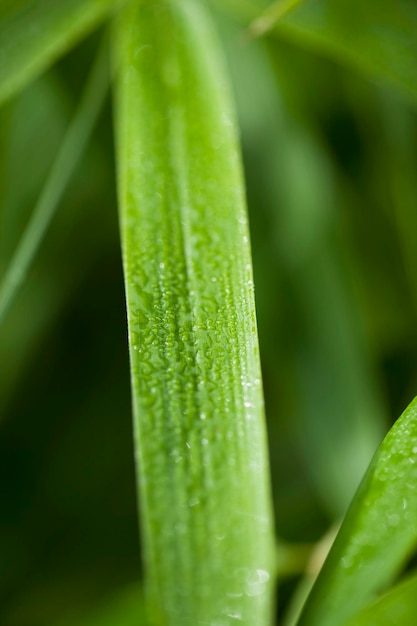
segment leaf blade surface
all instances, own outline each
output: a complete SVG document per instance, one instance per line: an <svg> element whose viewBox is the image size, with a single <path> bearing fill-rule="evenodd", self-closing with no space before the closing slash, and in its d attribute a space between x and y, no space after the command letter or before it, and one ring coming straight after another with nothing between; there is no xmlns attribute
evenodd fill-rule
<svg viewBox="0 0 417 626"><path fill-rule="evenodd" d="M299 626L334 626L342 624L365 606L377 592L392 581L417 545L417 528L415 524L417 513L417 400L414 400L392 428L377 451L352 503L332 548L307 601L299 622Z"/></svg>
<svg viewBox="0 0 417 626"><path fill-rule="evenodd" d="M117 115L121 225L128 310L136 448L139 471L143 531L151 605L159 624L219 623L228 626L239 620L250 625L270 623L274 553L259 361L247 221L233 110L215 35L201 3L192 1L178 3L167 0L151 4L143 2L128 8L118 24L116 39L120 68Z"/></svg>

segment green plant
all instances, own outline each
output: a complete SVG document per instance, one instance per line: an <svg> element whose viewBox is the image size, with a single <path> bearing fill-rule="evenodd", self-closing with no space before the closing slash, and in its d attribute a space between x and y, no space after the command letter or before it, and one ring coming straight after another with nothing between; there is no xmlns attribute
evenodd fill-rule
<svg viewBox="0 0 417 626"><path fill-rule="evenodd" d="M77 568L67 556L71 592L53 590L48 582L5 606L4 621L9 624L163 624L258 625L274 623L275 585L298 587L278 621L303 626L349 626L374 623L413 624L415 576L409 563L415 549L417 428L415 401L395 424L376 453L346 515L347 506L385 428L386 407L374 367L396 344L413 343L416 299L414 221L415 116L388 88L376 88L331 64L301 51L293 41L312 46L386 80L414 100L417 11L407 2L331 2L326 0L267 3L238 0L221 3L217 13L202 0L117 1L23 0L0 4L0 97L5 103L0 121L2 185L1 225L0 348L4 365L0 382L0 413L30 411L36 376L27 401L15 398L21 368L53 319L80 299L78 275L89 268L102 286L92 299L91 334L99 328L106 308L107 272L94 274L117 241L115 217L100 209L113 195L108 123L96 132L96 150L74 174L105 102L108 84L113 92L120 223L127 302L136 459L138 468L146 603L136 589L124 589L114 602L97 601L105 589L128 584L86 571L87 580L101 580L99 592L86 593ZM66 401L55 404L53 390L43 433L52 428L50 462L40 502L52 503L71 521L85 515L94 481L112 482L119 458L90 466L84 459L100 453L91 444L108 423L116 434L121 395L111 387L119 365L126 375L126 354L112 347L112 323L92 348L91 365L82 363L83 340L75 352L79 374L97 391L80 411L78 387L69 386L65 395L77 418L75 431L57 431L55 406L65 413ZM274 532L247 218L229 70L233 79L247 171L267 404L270 418L272 474L282 491L275 495L278 540ZM101 22L109 23L71 123L56 79L73 88L98 42L90 38L79 56L62 60L55 77L46 75L18 99L16 93ZM3 589L37 567L41 553L15 555L20 535L12 532L13 500L1 536L8 564ZM327 526L345 516L326 561L307 540L315 542ZM339 106L355 120L341 150L338 133L345 123L325 118ZM31 450L45 450L45 442L29 429ZM42 181L47 180L31 215L25 213ZM57 212L74 173L71 201ZM5 425L5 448L20 438ZM63 442L77 442L78 455L69 458ZM71 485L88 481L81 501ZM105 512L87 514L96 530ZM267 295L282 293L276 314ZM66 618L67 594L79 608ZM415 370L409 369L410 384L400 401L415 387ZM54 253L65 259L66 268L56 269ZM340 105L338 85L351 103ZM301 521L307 513L316 517L310 527ZM373 206L368 219L362 220L361 208ZM37 158L25 167L27 154L36 150ZM394 227L398 243L386 245ZM405 582L397 580L406 567L411 570ZM389 191L391 215L382 201ZM284 488L297 492L293 505ZM13 467L13 460L5 454L4 468ZM309 471L294 475L300 462ZM371 125L378 109L378 132ZM242 20L239 27L224 12ZM364 171L354 169L359 155ZM221 53L225 46L229 69Z"/></svg>

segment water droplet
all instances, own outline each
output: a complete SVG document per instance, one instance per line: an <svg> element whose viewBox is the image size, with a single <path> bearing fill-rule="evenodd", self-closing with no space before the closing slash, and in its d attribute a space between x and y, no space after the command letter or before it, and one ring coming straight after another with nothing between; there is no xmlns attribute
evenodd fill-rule
<svg viewBox="0 0 417 626"><path fill-rule="evenodd" d="M234 612L229 612L231 613L227 613L227 616L233 619L238 620L242 620L242 615L240 613Z"/></svg>
<svg viewBox="0 0 417 626"><path fill-rule="evenodd" d="M397 526L400 522L400 515L399 515L395 513L387 516L387 518L389 526Z"/></svg>
<svg viewBox="0 0 417 626"><path fill-rule="evenodd" d="M266 570L258 569L256 570L259 582L264 583L268 582L270 578L270 575Z"/></svg>
<svg viewBox="0 0 417 626"><path fill-rule="evenodd" d="M208 439L204 438L201 441L202 445L204 446L208 444L209 443Z"/></svg>
<svg viewBox="0 0 417 626"><path fill-rule="evenodd" d="M205 420L206 418L206 414L204 413L200 413L200 416L199 416L201 420Z"/></svg>
<svg viewBox="0 0 417 626"><path fill-rule="evenodd" d="M246 579L246 594L251 597L257 596L262 594L265 590L265 584L270 578L270 574L265 570L261 569L257 569L248 575Z"/></svg>
<svg viewBox="0 0 417 626"><path fill-rule="evenodd" d="M200 500L197 498L191 498L189 501L189 505L190 507L194 507L200 504Z"/></svg>

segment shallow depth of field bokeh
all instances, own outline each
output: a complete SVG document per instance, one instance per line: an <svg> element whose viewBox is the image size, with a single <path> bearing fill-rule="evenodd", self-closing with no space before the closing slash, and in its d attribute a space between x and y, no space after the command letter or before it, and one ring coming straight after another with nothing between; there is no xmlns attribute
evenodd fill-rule
<svg viewBox="0 0 417 626"><path fill-rule="evenodd" d="M222 16L218 18L236 96L246 177L277 533L290 542L315 542L340 519L378 442L417 392L417 118L410 101L401 93L276 34L257 42L242 36L243 27ZM137 522L125 311L117 214L110 95L97 128L26 282L0 330L0 624L7 626L64 626L94 623L94 615L113 605L141 580L141 558ZM80 96L101 36L94 34L0 110L0 271L4 270L36 200ZM297 580L294 576L281 583L279 612L283 611ZM120 611L119 626L134 624L131 613Z"/></svg>

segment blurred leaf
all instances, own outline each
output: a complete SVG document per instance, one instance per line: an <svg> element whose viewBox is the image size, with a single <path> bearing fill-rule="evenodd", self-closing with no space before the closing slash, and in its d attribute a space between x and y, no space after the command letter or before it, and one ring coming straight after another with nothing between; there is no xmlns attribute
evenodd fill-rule
<svg viewBox="0 0 417 626"><path fill-rule="evenodd" d="M306 566L304 574L298 583L295 589L288 605L282 622L282 626L296 626L304 605L308 597L333 543L338 531L338 527L333 526L326 533L316 544L314 548L311 552L309 561Z"/></svg>
<svg viewBox="0 0 417 626"><path fill-rule="evenodd" d="M407 580L400 583L345 623L342 626L415 626L417 610L417 575Z"/></svg>
<svg viewBox="0 0 417 626"><path fill-rule="evenodd" d="M325 52L333 58L363 70L369 75L386 79L395 84L416 101L417 95L417 80L415 70L417 59L417 39L415 35L417 27L417 4L408 0L368 0L364 2L360 0L282 0L272 3L265 0L210 0L215 4L245 22L251 22L248 32L252 36L261 35L268 31L280 33L295 39L302 44L309 44Z"/></svg>
<svg viewBox="0 0 417 626"><path fill-rule="evenodd" d="M1 148L0 233L0 270L2 274L20 237L35 200L52 164L55 155L62 140L69 116L68 108L62 88L52 74L48 73L0 109ZM41 146L34 159L32 148L33 144ZM25 181L22 185L21 170L25 169ZM49 133L43 132L47 124Z"/></svg>
<svg viewBox="0 0 417 626"><path fill-rule="evenodd" d="M26 276L28 270L56 211L66 187L83 153L103 105L109 82L108 67L108 56L107 39L100 49L88 80L78 108L64 138L60 149L28 223L22 236L0 282L0 323L2 322L15 296Z"/></svg>
<svg viewBox="0 0 417 626"><path fill-rule="evenodd" d="M417 612L417 576L415 575L403 581L391 589L349 621L343 626L391 626L395 625L408 626L414 626Z"/></svg>
<svg viewBox="0 0 417 626"><path fill-rule="evenodd" d="M152 606L162 623L188 625L202 623L234 624L241 619L249 623L268 623L271 612L274 577L274 555L259 361L246 211L233 111L216 39L202 2L166 0L154 3L140 2L125 12L116 32L117 53L122 55L117 113L119 189L128 309L135 424L145 551Z"/></svg>
<svg viewBox="0 0 417 626"><path fill-rule="evenodd" d="M78 169L63 201L63 205L51 227L50 235L45 239L34 265L31 279L23 285L0 329L0 354L7 367L2 368L0 379L0 422L11 414L13 394L33 363L33 358L36 354L41 363L47 347L46 339L63 308L89 269L117 239L117 223L114 219L115 200L113 194L112 161L102 149L98 150L97 137L88 149L88 156L83 158L83 167ZM11 117L9 137L3 137L6 156L5 202L1 209L1 248L3 265L8 262L37 199L39 191L62 141L71 118L65 86L54 76L48 74L32 84L11 104ZM22 184L22 167L25 171L24 184ZM92 239L90 233L94 230L96 234ZM95 227L100 220L100 229ZM74 245L78 251L74 255Z"/></svg>
<svg viewBox="0 0 417 626"><path fill-rule="evenodd" d="M334 58L343 60L365 71L370 75L388 79L416 99L417 95L417 78L415 69L417 64L417 4L408 0L336 0L306 0L280 19L277 25L278 32L287 33L296 37L302 42L311 43L331 54Z"/></svg>
<svg viewBox="0 0 417 626"><path fill-rule="evenodd" d="M377 147L377 166L374 172L375 180L374 185L388 200L391 219L390 226L397 230L401 248L401 253L414 306L410 322L415 326L415 315L417 311L417 277L415 271L417 260L417 218L415 209L417 201L417 187L415 179L415 173L417 166L417 121L415 113L404 106L402 102L389 93L382 93L379 102L383 123L382 128L383 132L378 136L380 143ZM381 173L385 184L381 184Z"/></svg>
<svg viewBox="0 0 417 626"><path fill-rule="evenodd" d="M10 97L72 47L75 43L98 25L111 11L119 0L3 0L0 7L0 102Z"/></svg>
<svg viewBox="0 0 417 626"><path fill-rule="evenodd" d="M0 210L0 258L2 274L20 237L37 196L64 135L69 118L68 107L64 96L65 92L49 72L0 110L1 127L8 130L2 136L1 146L4 157L2 184L2 194ZM12 314L0 330L0 352L4 361L8 363L8 368L3 368L0 380L0 421L5 415L5 409L14 386L30 360L29 356L34 346L40 338L40 328L38 322L37 308L32 305L32 296L28 301L26 292L23 296L24 303L20 300L13 309ZM44 299L37 301L43 304L50 324L49 314L54 310L49 297L44 293ZM41 146L34 159L34 145ZM53 288L56 299L61 290ZM22 167L26 174L22 185ZM33 285L29 285L29 291L33 297ZM27 315L27 309L31 309L31 316ZM48 134L43 131L48 124Z"/></svg>
<svg viewBox="0 0 417 626"><path fill-rule="evenodd" d="M260 36L273 28L278 21L305 0L278 0L268 6L256 20L250 25L249 32L251 36Z"/></svg>
<svg viewBox="0 0 417 626"><path fill-rule="evenodd" d="M416 488L417 468L417 399L415 399L395 424L380 446L359 488L331 550L303 610L298 626L335 626L342 624L370 601L376 592L392 581L417 545L417 527L415 523L417 512L417 492Z"/></svg>

